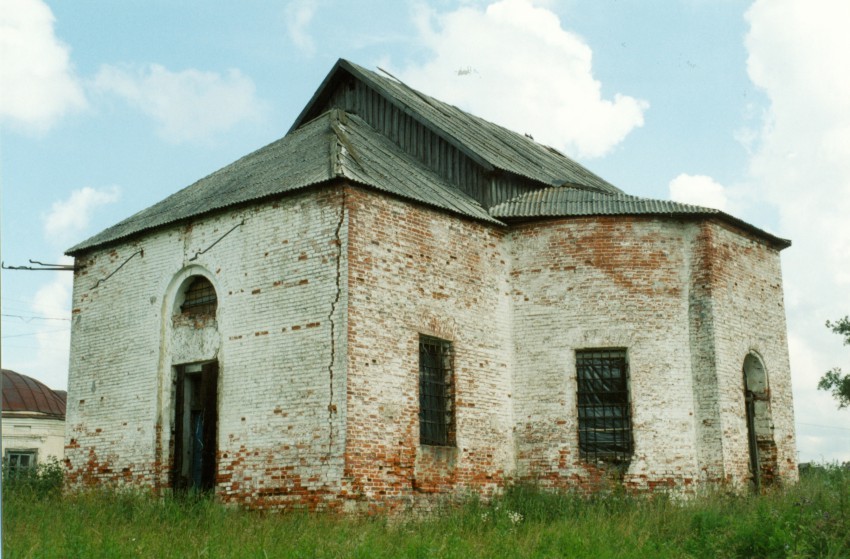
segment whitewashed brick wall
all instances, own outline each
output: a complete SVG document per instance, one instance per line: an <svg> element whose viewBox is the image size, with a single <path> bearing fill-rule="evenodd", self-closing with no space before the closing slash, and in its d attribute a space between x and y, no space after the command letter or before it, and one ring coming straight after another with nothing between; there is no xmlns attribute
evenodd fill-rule
<svg viewBox="0 0 850 559"><path fill-rule="evenodd" d="M636 485L692 483L697 474L693 410L693 387L688 325L689 239L692 233L687 225L668 220L617 218L561 219L518 226L512 234L515 365L517 440L520 476L560 485L574 485L591 490L608 482L607 473L582 460L578 451L575 351L596 348L626 348L628 358L633 419L634 457L624 480Z"/></svg>
<svg viewBox="0 0 850 559"><path fill-rule="evenodd" d="M184 225L175 226L90 254L79 262L87 267L75 279L67 444L70 479L77 481L126 480L164 487L168 482L173 406L173 366L217 357L220 365L218 400L219 493L224 500L240 500L260 507L286 498L312 504L316 495L336 493L342 474L345 415L345 330L346 284L336 279L345 276L345 220L338 191L326 190L294 195L284 200L228 211ZM199 333L172 323L173 306L180 284L194 272L209 277L218 294L217 323ZM91 288L139 249L145 250L97 288ZM195 261L189 260L244 220L241 225ZM332 320L335 351L331 355Z"/></svg>
<svg viewBox="0 0 850 559"><path fill-rule="evenodd" d="M759 356L767 371L774 442L777 450L776 475L781 482L792 482L797 480L797 466L792 393L780 262L777 253L747 235L741 235L720 224L712 223L710 236L714 266L712 295L714 314L720 419L722 427L722 451L727 479L737 485L744 485L749 478L747 431L744 412L743 365L745 357L752 352Z"/></svg>
<svg viewBox="0 0 850 559"><path fill-rule="evenodd" d="M350 207L349 256L350 265L348 427L346 465L353 493L366 499L400 498L408 502L435 493L462 492L472 487L486 493L501 485L514 470L510 324L510 307L507 294L508 250L501 230L435 210L353 188L347 193ZM454 349L456 445L453 449L419 445L419 355L418 342L420 333L451 341Z"/></svg>
<svg viewBox="0 0 850 559"><path fill-rule="evenodd" d="M220 364L217 493L221 499L257 507L288 506L363 508L417 504L435 495L473 490L488 494L516 478L588 491L610 482L606 470L584 462L578 454L575 351L587 348L627 348L636 452L623 481L633 488L671 487L688 491L706 480L744 484L748 476L741 365L748 352L758 352L768 369L780 480L795 480L793 416L778 252L719 223L643 217L603 217L543 220L503 229L349 185L336 185L176 225L84 256L75 280L66 459L71 480L79 484L106 480L168 487L173 413L173 366L216 358ZM420 446L418 419L418 340L420 333L451 341L454 347L456 446L449 448ZM218 292L216 323L200 327L171 318L181 284L196 272L209 278ZM140 250L119 272L92 290L95 284ZM236 230L192 261L235 225Z"/></svg>

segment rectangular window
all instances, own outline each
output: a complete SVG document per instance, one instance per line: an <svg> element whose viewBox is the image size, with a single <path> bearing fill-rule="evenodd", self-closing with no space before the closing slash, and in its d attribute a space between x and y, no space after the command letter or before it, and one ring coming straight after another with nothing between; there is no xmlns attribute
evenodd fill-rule
<svg viewBox="0 0 850 559"><path fill-rule="evenodd" d="M432 337L421 335L419 339L419 391L420 411L419 415L420 431L420 444L425 445L450 446L454 444L454 408L452 382L453 384L453 355L451 342Z"/></svg>
<svg viewBox="0 0 850 559"><path fill-rule="evenodd" d="M7 448L5 455L5 461L10 472L28 469L36 466L36 450L8 450Z"/></svg>
<svg viewBox="0 0 850 559"><path fill-rule="evenodd" d="M628 381L628 370L625 350L615 349L598 349L576 351L578 421L579 427L579 447L582 458L591 461L599 460L617 463L624 463L630 460L633 451Z"/></svg>

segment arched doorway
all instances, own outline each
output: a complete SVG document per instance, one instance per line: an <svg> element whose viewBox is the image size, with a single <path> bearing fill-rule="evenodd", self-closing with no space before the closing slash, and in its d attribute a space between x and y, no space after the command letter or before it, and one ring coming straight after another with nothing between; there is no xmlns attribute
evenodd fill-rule
<svg viewBox="0 0 850 559"><path fill-rule="evenodd" d="M173 452L172 486L175 490L208 491L215 487L218 420L218 360L210 360L208 339L217 339L216 325L217 295L213 284L202 275L193 275L186 279L178 292L174 307L173 322L174 341L182 346L176 353L183 362L174 365Z"/></svg>
<svg viewBox="0 0 850 559"><path fill-rule="evenodd" d="M745 357L743 366L744 390L749 458L749 467L751 483L756 490L763 486L773 484L776 466L776 447L773 437L773 429L770 405L770 393L767 375L764 365L759 356L754 353L750 353Z"/></svg>

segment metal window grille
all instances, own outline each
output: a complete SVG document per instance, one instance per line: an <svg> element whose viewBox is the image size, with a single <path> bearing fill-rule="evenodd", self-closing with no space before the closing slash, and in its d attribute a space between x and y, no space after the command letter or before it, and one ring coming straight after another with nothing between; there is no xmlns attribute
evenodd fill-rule
<svg viewBox="0 0 850 559"><path fill-rule="evenodd" d="M454 413L452 384L453 370L453 354L451 342L427 336L420 336L419 345L419 389L420 411L419 415L420 431L420 444L427 445L448 446L454 444L453 417Z"/></svg>
<svg viewBox="0 0 850 559"><path fill-rule="evenodd" d="M188 315L214 315L217 307L217 298L215 290L212 284L205 278L197 276L186 290L184 301L181 307L181 313Z"/></svg>
<svg viewBox="0 0 850 559"><path fill-rule="evenodd" d="M620 463L629 462L633 449L626 354L625 350L583 350L576 353L578 418L580 455L587 460Z"/></svg>

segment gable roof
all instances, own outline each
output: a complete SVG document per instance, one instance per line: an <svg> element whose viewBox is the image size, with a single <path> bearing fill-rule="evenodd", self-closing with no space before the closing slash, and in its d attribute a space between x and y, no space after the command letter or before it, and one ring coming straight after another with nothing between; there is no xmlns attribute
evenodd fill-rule
<svg viewBox="0 0 850 559"><path fill-rule="evenodd" d="M397 80L365 69L347 60L340 59L331 70L312 98L297 118L290 132L323 111L332 93L347 75L363 81L404 112L434 132L488 171L499 170L539 182L543 186L574 185L614 193L620 190L555 149L538 143L528 137L468 113L458 108L417 91Z"/></svg>
<svg viewBox="0 0 850 559"><path fill-rule="evenodd" d="M522 194L490 208L491 215L505 221L531 218L618 215L649 215L673 217L716 217L757 235L782 248L787 248L791 242L766 232L726 213L716 209L665 200L643 198L622 193L612 194L574 188L552 187Z"/></svg>
<svg viewBox="0 0 850 559"><path fill-rule="evenodd" d="M471 218L499 224L478 202L417 161L358 117L339 110L331 110L274 142L246 156L69 249L66 254L74 255L88 249L118 241L139 233L225 208L282 194L337 179L344 179Z"/></svg>

